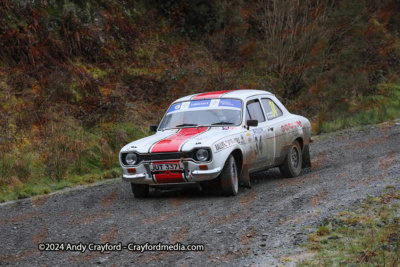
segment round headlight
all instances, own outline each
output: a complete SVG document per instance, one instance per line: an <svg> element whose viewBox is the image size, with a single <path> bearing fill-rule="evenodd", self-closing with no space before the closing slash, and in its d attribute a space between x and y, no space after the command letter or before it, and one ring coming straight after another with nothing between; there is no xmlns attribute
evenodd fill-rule
<svg viewBox="0 0 400 267"><path fill-rule="evenodd" d="M209 154L208 150L204 149L199 149L196 153L196 157L198 161L205 161L209 158Z"/></svg>
<svg viewBox="0 0 400 267"><path fill-rule="evenodd" d="M136 154L134 153L129 153L125 156L125 160L128 165L134 165L137 161L138 158Z"/></svg>

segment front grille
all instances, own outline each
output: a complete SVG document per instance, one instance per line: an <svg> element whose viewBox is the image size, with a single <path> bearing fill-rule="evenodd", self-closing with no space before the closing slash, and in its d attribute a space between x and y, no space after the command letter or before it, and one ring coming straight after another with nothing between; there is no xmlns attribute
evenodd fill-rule
<svg viewBox="0 0 400 267"><path fill-rule="evenodd" d="M139 157L142 160L148 161L161 160L178 160L182 158L192 158L192 153L188 152L180 152L178 153L170 153L166 154L162 153L144 154L140 154Z"/></svg>
<svg viewBox="0 0 400 267"><path fill-rule="evenodd" d="M171 160L179 160L183 158L186 159L193 159L193 153L192 151L190 152L185 152L165 153L161 153L141 154L137 154L138 156L138 161L135 165L139 164L142 161L150 161ZM127 152L123 152L125 153L121 153L121 160L123 164L127 166L127 164L125 160L125 155L129 153Z"/></svg>

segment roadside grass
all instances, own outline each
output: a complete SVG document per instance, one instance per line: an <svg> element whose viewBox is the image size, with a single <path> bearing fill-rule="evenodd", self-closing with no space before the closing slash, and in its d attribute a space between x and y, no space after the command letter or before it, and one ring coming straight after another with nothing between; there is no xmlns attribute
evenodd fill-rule
<svg viewBox="0 0 400 267"><path fill-rule="evenodd" d="M317 134L323 132L331 132L351 127L363 125L376 124L388 121L393 121L397 118L400 118L400 84L379 84L380 94L378 95L361 98L355 103L349 103L348 111L345 111L336 118L331 121L326 121L314 123L313 131Z"/></svg>
<svg viewBox="0 0 400 267"><path fill-rule="evenodd" d="M149 135L146 129L136 127L131 123L105 123L93 128L85 128L80 125L71 124L66 125L52 125L52 132L46 132L48 138L44 141L38 140L22 139L8 149L1 149L0 154L0 202L30 197L35 195L46 194L67 187L73 187L77 185L82 185L122 176L122 170L119 164L119 151L125 144Z"/></svg>
<svg viewBox="0 0 400 267"><path fill-rule="evenodd" d="M68 187L72 188L78 185L84 185L104 180L118 177L122 175L122 168L114 168L109 170L99 173L88 174L79 176L69 176L59 181L55 182L48 178L45 178L33 180L10 187L5 187L1 189L0 194L0 202L10 201L10 200L26 198L37 195L41 195L50 193Z"/></svg>
<svg viewBox="0 0 400 267"><path fill-rule="evenodd" d="M358 210L341 212L332 217L321 222L315 232L309 235L309 242L302 246L310 251L312 256L299 263L298 266L400 266L400 190L396 190L391 187L387 187L384 194L379 197L367 197Z"/></svg>

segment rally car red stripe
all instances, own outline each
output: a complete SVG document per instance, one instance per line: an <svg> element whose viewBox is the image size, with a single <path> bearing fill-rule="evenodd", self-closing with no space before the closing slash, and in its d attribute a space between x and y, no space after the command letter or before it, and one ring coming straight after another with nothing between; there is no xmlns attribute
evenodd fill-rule
<svg viewBox="0 0 400 267"><path fill-rule="evenodd" d="M168 138L176 134L175 132L174 134L172 134L166 137L161 140L159 140L152 144L149 149L149 153L151 153L152 148L159 142ZM179 129L178 132L180 131Z"/></svg>
<svg viewBox="0 0 400 267"><path fill-rule="evenodd" d="M233 91L235 90L226 90L224 91L218 91L203 93L195 96L191 99L196 99L213 98L217 98L221 96L226 93Z"/></svg>
<svg viewBox="0 0 400 267"><path fill-rule="evenodd" d="M208 127L199 127L197 128L182 128L180 131L173 135L165 139L160 141L152 147L151 152L152 153L174 152L179 152L179 149L182 144L189 139L208 130L210 128Z"/></svg>
<svg viewBox="0 0 400 267"><path fill-rule="evenodd" d="M157 174L154 175L158 184L177 183L182 183L186 182L183 178L183 173L174 173L170 171L167 171Z"/></svg>

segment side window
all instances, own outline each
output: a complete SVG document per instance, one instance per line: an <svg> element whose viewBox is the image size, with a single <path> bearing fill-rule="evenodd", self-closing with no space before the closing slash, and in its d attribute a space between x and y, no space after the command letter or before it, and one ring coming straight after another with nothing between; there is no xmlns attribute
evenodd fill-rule
<svg viewBox="0 0 400 267"><path fill-rule="evenodd" d="M265 117L262 110L261 106L258 99L254 100L252 100L248 102L247 103L247 112L252 120L258 120L258 122L263 122L265 121Z"/></svg>
<svg viewBox="0 0 400 267"><path fill-rule="evenodd" d="M272 100L263 98L261 101L267 117L269 121L270 120L274 119L283 115L283 114L281 110Z"/></svg>

